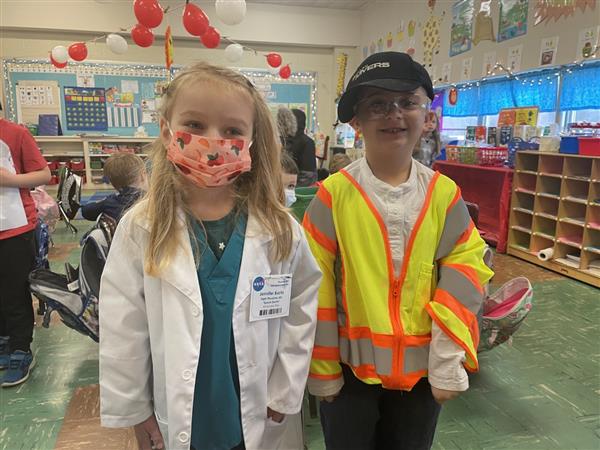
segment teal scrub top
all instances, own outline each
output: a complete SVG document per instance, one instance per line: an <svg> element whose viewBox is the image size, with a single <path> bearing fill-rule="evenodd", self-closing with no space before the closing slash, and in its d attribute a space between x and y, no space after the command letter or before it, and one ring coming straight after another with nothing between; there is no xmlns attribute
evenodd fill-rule
<svg viewBox="0 0 600 450"><path fill-rule="evenodd" d="M232 327L232 315L243 250L247 220L246 215L233 211L227 216L217 221L194 222L193 227L200 251L200 264L198 273L203 305L203 327L201 339L201 348L194 392L191 443L196 450L231 450L243 441L239 394L239 383Z"/></svg>

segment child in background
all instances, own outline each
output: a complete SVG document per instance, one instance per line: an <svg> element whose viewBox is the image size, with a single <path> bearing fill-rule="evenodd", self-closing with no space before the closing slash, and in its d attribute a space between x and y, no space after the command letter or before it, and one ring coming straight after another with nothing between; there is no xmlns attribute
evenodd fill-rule
<svg viewBox="0 0 600 450"><path fill-rule="evenodd" d="M89 202L82 206L82 216L88 220L95 221L99 215L103 213L108 215L117 221L119 221L125 210L132 206L147 189L147 175L144 161L140 156L130 153L115 153L106 160L103 171L104 175L118 192L117 194L113 194L98 202Z"/></svg>
<svg viewBox="0 0 600 450"><path fill-rule="evenodd" d="M439 125L439 119L436 113L432 112L431 120L427 121L424 127L424 130L420 140L418 141L412 157L424 165L431 168L441 151L441 145Z"/></svg>
<svg viewBox="0 0 600 450"><path fill-rule="evenodd" d="M430 104L433 97L432 82L426 70L405 53L383 52L369 56L356 70L338 104L338 117L341 122L348 122L365 137L365 156L324 181L303 218L311 248L325 275L320 288L317 331L308 385L310 393L321 397L321 420L327 449L427 449L431 447L441 404L469 388L466 370L477 371L478 330L476 314L483 300L483 287L493 274L482 261L485 245L474 227L456 183L411 159L413 151L427 124L433 120Z"/></svg>
<svg viewBox="0 0 600 450"><path fill-rule="evenodd" d="M36 245L34 233L37 223L37 215L34 201L30 194L30 189L48 183L51 178L51 173L34 139L26 128L4 119L0 117L0 202L1 206L0 227L0 369L7 369L2 378L2 387L14 386L25 382L36 362L29 346L33 340L34 314L28 278L30 272L34 267L36 251Z"/></svg>
<svg viewBox="0 0 600 450"><path fill-rule="evenodd" d="M318 289L321 274L300 228L283 206L284 194L280 173L280 146L271 114L261 95L245 77L231 70L201 63L180 72L162 96L160 134L152 153L152 169L148 196L125 214L116 232L102 278L100 301L100 364L101 420L105 427L134 427L140 448L198 449L275 449L282 440L288 416L300 412L314 338Z"/></svg>
<svg viewBox="0 0 600 450"><path fill-rule="evenodd" d="M333 155L331 160L329 164L329 170L331 176L347 166L352 162L350 158L347 154L343 153L339 153L334 155Z"/></svg>
<svg viewBox="0 0 600 450"><path fill-rule="evenodd" d="M281 155L282 174L282 178L285 194L285 206L289 208L296 202L296 197L295 192L297 184L298 172L298 168L291 156L290 156L284 151Z"/></svg>

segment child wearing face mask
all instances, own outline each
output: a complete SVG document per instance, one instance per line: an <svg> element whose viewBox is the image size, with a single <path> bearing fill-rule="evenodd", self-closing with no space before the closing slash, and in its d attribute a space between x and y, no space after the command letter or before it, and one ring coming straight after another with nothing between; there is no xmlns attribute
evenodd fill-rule
<svg viewBox="0 0 600 450"><path fill-rule="evenodd" d="M284 207L284 191L280 175L280 147L270 112L261 95L244 76L231 70L201 63L182 71L169 85L161 103L160 136L151 152L152 170L147 196L121 218L102 277L100 299L100 376L102 425L109 427L134 427L140 449L274 449L280 446L289 417L300 411L314 339L318 290L321 274L300 228Z"/></svg>
<svg viewBox="0 0 600 450"><path fill-rule="evenodd" d="M296 202L296 196L295 192L297 184L299 170L293 159L286 152L282 152L281 156L282 178L285 194L285 206L289 208Z"/></svg>
<svg viewBox="0 0 600 450"><path fill-rule="evenodd" d="M458 188L453 181L415 161L412 157L415 146L435 114L429 109L433 94L432 82L426 70L405 53L383 52L368 56L351 78L338 104L338 117L342 123L348 122L363 135L366 146L365 156L326 179L306 212L303 223L312 250L324 274L319 293L318 325L308 384L311 393L322 398L320 414L327 449L373 449L418 450L431 448L441 404L468 388L467 370L476 371L479 333L476 314L483 299L484 287L492 274L483 261L485 244L474 227Z"/></svg>

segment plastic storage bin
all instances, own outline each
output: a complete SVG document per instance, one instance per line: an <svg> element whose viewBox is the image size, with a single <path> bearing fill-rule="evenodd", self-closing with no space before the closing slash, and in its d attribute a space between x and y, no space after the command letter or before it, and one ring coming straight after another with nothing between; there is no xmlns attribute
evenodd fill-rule
<svg viewBox="0 0 600 450"><path fill-rule="evenodd" d="M579 137L579 154L587 156L600 156L600 137Z"/></svg>
<svg viewBox="0 0 600 450"><path fill-rule="evenodd" d="M565 154L579 154L579 147L578 138L575 136L563 136L561 140L559 152Z"/></svg>

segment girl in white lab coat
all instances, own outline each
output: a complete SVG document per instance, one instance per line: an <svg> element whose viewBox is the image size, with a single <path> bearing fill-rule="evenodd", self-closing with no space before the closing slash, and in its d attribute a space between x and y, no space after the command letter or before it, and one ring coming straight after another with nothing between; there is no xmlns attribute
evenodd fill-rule
<svg viewBox="0 0 600 450"><path fill-rule="evenodd" d="M152 151L152 171L148 196L123 217L116 232L102 278L100 298L100 376L102 425L109 427L134 427L140 448L198 449L272 449L280 447L288 416L300 411L314 339L318 290L321 274L299 227L283 206L284 194L280 172L279 143L268 107L249 81L237 72L201 63L184 70L170 83L161 103L160 135Z"/></svg>

